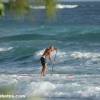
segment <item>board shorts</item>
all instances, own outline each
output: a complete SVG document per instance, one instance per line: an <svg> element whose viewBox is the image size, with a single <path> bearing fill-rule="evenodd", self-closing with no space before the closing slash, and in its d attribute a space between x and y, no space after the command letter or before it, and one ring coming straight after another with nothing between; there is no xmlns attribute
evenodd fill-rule
<svg viewBox="0 0 100 100"><path fill-rule="evenodd" d="M48 62L46 62L46 58L44 58L43 55L40 59L42 66L46 66L44 65Z"/></svg>

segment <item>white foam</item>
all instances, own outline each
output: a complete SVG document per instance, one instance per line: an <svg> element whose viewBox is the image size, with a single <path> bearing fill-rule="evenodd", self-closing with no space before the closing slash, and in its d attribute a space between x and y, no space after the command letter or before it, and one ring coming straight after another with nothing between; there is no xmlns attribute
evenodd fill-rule
<svg viewBox="0 0 100 100"><path fill-rule="evenodd" d="M70 56L76 59L79 59L83 58L87 59L94 58L100 58L100 53L87 52L73 52Z"/></svg>
<svg viewBox="0 0 100 100"><path fill-rule="evenodd" d="M70 83L66 84L61 84L63 85L57 84L57 86L56 91L52 94L53 98L54 96L57 97L82 97L80 98L89 97L94 97L92 96L96 97L100 97L100 87L98 86L89 86L81 84L75 83L75 85L74 85ZM60 90L62 91L59 91Z"/></svg>
<svg viewBox="0 0 100 100"><path fill-rule="evenodd" d="M64 9L68 8L69 9L76 8L80 5L67 5L61 4L57 4L56 7L58 9ZM45 6L34 6L30 5L30 8L33 9L45 9Z"/></svg>
<svg viewBox="0 0 100 100"><path fill-rule="evenodd" d="M4 52L9 51L13 49L13 47L0 47L0 52Z"/></svg>
<svg viewBox="0 0 100 100"><path fill-rule="evenodd" d="M100 97L99 93L100 95L100 87L98 86L87 86L85 90L84 88L83 92L82 90L77 92L83 97L98 96Z"/></svg>
<svg viewBox="0 0 100 100"><path fill-rule="evenodd" d="M49 94L53 92L52 91L56 88L54 84L50 82L46 81L43 81L39 82L32 82L30 85L30 89L29 87L30 92L28 94L32 95L33 96L48 96L51 95Z"/></svg>
<svg viewBox="0 0 100 100"><path fill-rule="evenodd" d="M13 75L15 76L11 75L0 75L0 85L8 85L17 83L17 81L15 77L17 76Z"/></svg>
<svg viewBox="0 0 100 100"><path fill-rule="evenodd" d="M34 6L30 5L30 8L33 9L45 9L45 6Z"/></svg>
<svg viewBox="0 0 100 100"><path fill-rule="evenodd" d="M45 79L50 80L57 80L55 81L59 80L60 83L60 80L58 79L61 79L61 81L64 80L66 80L69 75L68 76L66 75L54 74L52 74L52 77L49 73L45 78Z"/></svg>
<svg viewBox="0 0 100 100"><path fill-rule="evenodd" d="M28 92L30 89L30 92L26 95L30 95L29 94L33 96L37 96L48 97L74 97L72 96L77 97L84 97L99 96L100 98L100 87L98 86L90 86L86 84L80 84L76 82L72 83L53 83L46 81L42 81L44 82L32 82L30 86L30 88L28 88Z"/></svg>
<svg viewBox="0 0 100 100"><path fill-rule="evenodd" d="M50 97L89 97L93 96L100 97L100 86L98 85L100 81L100 75L75 75L73 80L71 77L69 80L68 76L70 75L64 74L58 74L48 75L42 79L38 78L41 77L37 74L31 74L33 75L25 74L21 74L19 75L0 75L0 86L4 85L5 84L7 85L12 84L16 84L16 88L17 87L15 91L20 94L23 93L26 95L24 96L33 96ZM97 85L91 82L93 81L98 82L98 84ZM95 77L95 81L94 79ZM92 81L89 81L90 80Z"/></svg>
<svg viewBox="0 0 100 100"><path fill-rule="evenodd" d="M36 52L35 53L35 58L37 58L41 57L45 49L41 50L40 50Z"/></svg>
<svg viewBox="0 0 100 100"><path fill-rule="evenodd" d="M56 8L60 9L64 9L69 8L69 9L78 7L80 5L66 5L62 4L58 4L57 3Z"/></svg>

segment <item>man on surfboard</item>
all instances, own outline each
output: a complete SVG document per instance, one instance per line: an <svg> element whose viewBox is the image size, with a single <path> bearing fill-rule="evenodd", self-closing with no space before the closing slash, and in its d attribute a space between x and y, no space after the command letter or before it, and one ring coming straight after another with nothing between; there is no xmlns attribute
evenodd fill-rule
<svg viewBox="0 0 100 100"><path fill-rule="evenodd" d="M47 64L46 60L48 59L51 60L52 54L55 50L57 53L57 48L52 47L54 46L49 46L51 47L46 48L43 53L40 59L42 67L41 72L41 76L45 76L47 72Z"/></svg>

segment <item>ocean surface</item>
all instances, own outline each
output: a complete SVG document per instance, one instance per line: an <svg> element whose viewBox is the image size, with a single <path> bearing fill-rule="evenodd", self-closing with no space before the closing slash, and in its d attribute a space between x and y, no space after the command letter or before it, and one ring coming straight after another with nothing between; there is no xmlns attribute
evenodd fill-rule
<svg viewBox="0 0 100 100"><path fill-rule="evenodd" d="M74 2L64 3L64 2L59 4L57 14L55 18L56 19L48 20L45 14L45 8L41 7L37 8L32 7L31 13L23 18L16 18L8 14L4 17L0 19L0 93L5 95L10 93L14 95L24 95L24 98L16 98L16 100L100 100L100 2ZM51 43L52 44L59 49L52 58L52 62L54 60L54 56L56 55L54 64L48 60L48 74L42 79L40 79L40 69L41 71L40 57L44 49L48 47ZM51 70L53 66L53 71Z"/></svg>

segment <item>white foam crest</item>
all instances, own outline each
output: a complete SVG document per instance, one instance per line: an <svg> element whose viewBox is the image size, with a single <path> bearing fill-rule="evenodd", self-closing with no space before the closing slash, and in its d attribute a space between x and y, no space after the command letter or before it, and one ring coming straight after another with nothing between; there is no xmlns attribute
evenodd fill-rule
<svg viewBox="0 0 100 100"><path fill-rule="evenodd" d="M57 3L56 8L60 9L64 9L69 8L69 9L78 7L80 5L66 5L62 4L58 4Z"/></svg>
<svg viewBox="0 0 100 100"><path fill-rule="evenodd" d="M77 97L88 97L95 96L99 96L100 92L100 87L98 86L87 86L87 84L80 84L76 82L72 83L55 83L47 81L44 81L40 82L32 82L30 86L30 88L28 88L28 92L30 90L27 95L35 96L50 97L74 97L72 96Z"/></svg>
<svg viewBox="0 0 100 100"><path fill-rule="evenodd" d="M33 76L34 75L22 74L23 75L19 74L21 75L13 74L9 75L11 74L1 74L0 77L0 85L7 85L20 82L23 81L30 82L33 78L34 76L36 80L38 78L35 76L40 76L38 75L37 74Z"/></svg>
<svg viewBox="0 0 100 100"><path fill-rule="evenodd" d="M80 5L67 5L61 4L57 4L56 7L58 9L65 9L68 8L66 9L70 8L68 9L76 8ZM34 6L30 5L30 8L33 9L45 9L45 6Z"/></svg>
<svg viewBox="0 0 100 100"><path fill-rule="evenodd" d="M0 47L0 52L4 52L9 51L13 49L13 47Z"/></svg>
<svg viewBox="0 0 100 100"><path fill-rule="evenodd" d="M100 95L100 86L87 86L86 89L78 91L77 93L78 93L83 97L97 96L95 97L99 96L100 97L99 93Z"/></svg>
<svg viewBox="0 0 100 100"><path fill-rule="evenodd" d="M40 58L42 55L44 51L44 49L42 50L38 50L40 51L35 52L35 58Z"/></svg>
<svg viewBox="0 0 100 100"><path fill-rule="evenodd" d="M85 84L86 85L75 83L66 83L64 84L56 84L56 88L54 92L51 94L51 97L82 97L82 98L86 97L90 97L95 96L93 97L97 96L95 97L100 97L100 87L98 86L88 86Z"/></svg>
<svg viewBox="0 0 100 100"><path fill-rule="evenodd" d="M31 91L27 93L29 94L27 95L38 96L49 96L51 94L49 93L53 93L52 92L56 87L54 84L48 81L42 81L38 82L33 82L30 84L30 88L29 87L28 92L29 90Z"/></svg>
<svg viewBox="0 0 100 100"><path fill-rule="evenodd" d="M82 58L89 59L96 58L100 58L100 53L87 52L73 52L70 56L76 59L81 59Z"/></svg>
<svg viewBox="0 0 100 100"><path fill-rule="evenodd" d="M51 74L53 75L49 74L47 75L46 75L45 79L51 81L51 80L55 80L58 81L58 80L60 81L59 82L67 79L70 75L66 75L56 74ZM62 79L60 80L58 79Z"/></svg>
<svg viewBox="0 0 100 100"><path fill-rule="evenodd" d="M33 9L45 9L45 6L34 6L30 5L30 8Z"/></svg>
<svg viewBox="0 0 100 100"><path fill-rule="evenodd" d="M14 75L10 76L12 75L0 75L0 85L8 85L12 84L17 83L17 79L16 78L15 79L16 75L12 76Z"/></svg>

